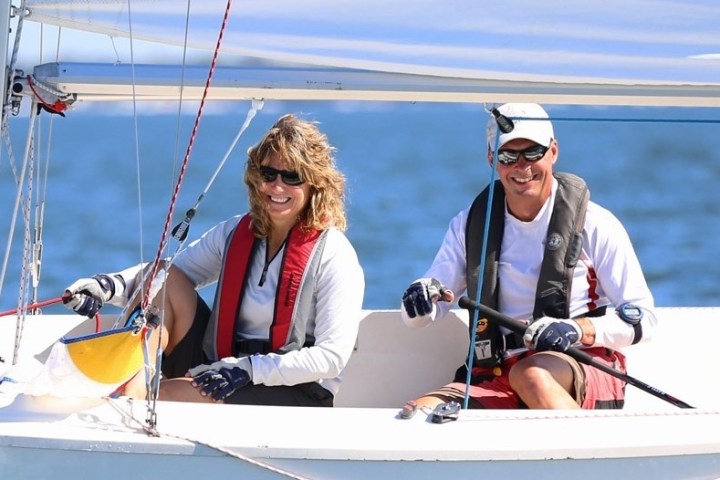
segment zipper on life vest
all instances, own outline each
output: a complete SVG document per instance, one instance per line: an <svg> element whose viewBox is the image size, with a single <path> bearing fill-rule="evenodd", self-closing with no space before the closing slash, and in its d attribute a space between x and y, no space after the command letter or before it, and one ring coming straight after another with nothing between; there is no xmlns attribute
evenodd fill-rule
<svg viewBox="0 0 720 480"><path fill-rule="evenodd" d="M287 237L281 245L279 249L275 253L272 258L268 258L269 250L269 244L266 238L266 244L265 261L258 286L261 287L263 286L266 280L267 273L269 266L277 256L284 248L287 241Z"/></svg>

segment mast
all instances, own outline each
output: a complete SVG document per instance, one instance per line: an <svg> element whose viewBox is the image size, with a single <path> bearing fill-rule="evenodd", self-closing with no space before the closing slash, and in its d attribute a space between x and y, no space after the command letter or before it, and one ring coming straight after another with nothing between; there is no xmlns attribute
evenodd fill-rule
<svg viewBox="0 0 720 480"><path fill-rule="evenodd" d="M0 83L0 90L2 102L2 118L4 118L6 110L7 92L7 88L10 77L10 73L8 70L8 50L10 34L10 17L12 8L10 0L6 2L2 2L2 6L0 8L0 63L3 69L2 80Z"/></svg>

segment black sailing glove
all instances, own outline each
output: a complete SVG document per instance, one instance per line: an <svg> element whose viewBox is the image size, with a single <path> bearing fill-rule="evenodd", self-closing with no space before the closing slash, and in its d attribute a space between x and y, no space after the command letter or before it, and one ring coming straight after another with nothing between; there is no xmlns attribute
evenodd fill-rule
<svg viewBox="0 0 720 480"><path fill-rule="evenodd" d="M411 284L402 296L402 308L404 308L409 318L413 318L417 316L423 316L431 313L433 309L433 303L442 298L442 291L445 290L441 283L437 280L433 278L423 278Z"/></svg>
<svg viewBox="0 0 720 480"><path fill-rule="evenodd" d="M528 326L523 337L525 343L528 348L540 351L545 351L549 350L554 351L563 352L567 351L569 347L579 344L583 334L582 329L576 321L568 319L559 319L548 317L542 317Z"/></svg>
<svg viewBox="0 0 720 480"><path fill-rule="evenodd" d="M200 365L193 368L188 371L188 376L193 378L192 385L200 389L201 394L205 396L210 395L216 401L220 401L225 399L241 388L252 382L252 364L249 357L228 357L220 360L209 365Z"/></svg>

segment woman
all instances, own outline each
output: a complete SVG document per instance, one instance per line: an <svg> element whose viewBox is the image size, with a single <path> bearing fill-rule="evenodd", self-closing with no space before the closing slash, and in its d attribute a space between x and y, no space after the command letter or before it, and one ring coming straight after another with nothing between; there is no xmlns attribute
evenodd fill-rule
<svg viewBox="0 0 720 480"><path fill-rule="evenodd" d="M345 236L344 177L335 167L334 149L314 124L287 114L278 120L257 145L249 149L244 180L248 188L250 211L215 226L175 256L163 287L151 303L163 312L162 326L149 337L150 359L159 342L163 351L161 369L165 378L160 387L158 399L169 400L267 405L332 406L357 336L364 291L364 276L353 247ZM139 283L141 264L119 273L83 279L68 287L65 303L82 315L92 316L105 300L121 307ZM212 311L194 290L217 280L218 284ZM138 375L125 387L125 395L145 397L145 375Z"/></svg>

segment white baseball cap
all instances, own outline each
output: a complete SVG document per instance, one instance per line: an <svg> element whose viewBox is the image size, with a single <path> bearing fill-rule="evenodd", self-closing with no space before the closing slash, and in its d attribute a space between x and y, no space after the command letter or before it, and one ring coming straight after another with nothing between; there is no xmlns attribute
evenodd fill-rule
<svg viewBox="0 0 720 480"><path fill-rule="evenodd" d="M509 141L519 138L527 139L539 144L547 147L554 137L554 133L552 124L546 111L539 104L531 103L507 103L497 108L499 112L510 119L514 123L514 127L512 131L508 133L500 133L499 141L496 147L500 148ZM494 116L491 116L486 129L488 144L490 149L495 149L495 140L496 134L500 131Z"/></svg>

